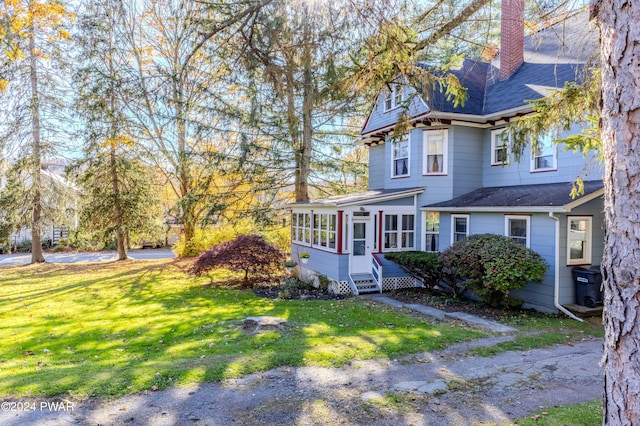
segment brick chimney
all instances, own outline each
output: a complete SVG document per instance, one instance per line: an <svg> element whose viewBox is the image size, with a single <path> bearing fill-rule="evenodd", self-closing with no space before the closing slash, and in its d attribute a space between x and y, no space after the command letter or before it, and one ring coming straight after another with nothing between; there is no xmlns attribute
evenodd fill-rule
<svg viewBox="0 0 640 426"><path fill-rule="evenodd" d="M521 66L524 61L524 0L502 0L501 7L501 32L500 55L500 80L504 80L508 78Z"/></svg>

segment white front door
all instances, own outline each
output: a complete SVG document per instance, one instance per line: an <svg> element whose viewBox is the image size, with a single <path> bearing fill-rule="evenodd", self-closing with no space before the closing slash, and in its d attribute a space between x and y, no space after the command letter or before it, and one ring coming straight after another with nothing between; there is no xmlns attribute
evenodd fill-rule
<svg viewBox="0 0 640 426"><path fill-rule="evenodd" d="M370 273L371 271L372 239L372 225L369 218L353 218L352 226L350 254L351 265L350 272L352 274L357 274Z"/></svg>

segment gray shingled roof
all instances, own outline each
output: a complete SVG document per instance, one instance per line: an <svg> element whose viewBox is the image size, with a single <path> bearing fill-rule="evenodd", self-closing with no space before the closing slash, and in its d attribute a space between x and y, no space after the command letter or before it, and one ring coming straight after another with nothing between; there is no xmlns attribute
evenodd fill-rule
<svg viewBox="0 0 640 426"><path fill-rule="evenodd" d="M524 41L524 62L507 80L499 81L500 55L491 64L467 59L463 61L459 69L450 69L449 72L455 74L468 92L468 98L463 106L454 107L439 90L433 90L426 103L417 103L410 112L411 117L419 117L431 111L437 118L437 113L453 113L485 117L519 108L529 107L528 101L539 99L564 86L565 82L581 81L584 65L598 53L598 32L594 25L589 22L587 10L575 14L562 21L527 36ZM365 134L377 130L378 123L371 124L368 119L361 133ZM433 69L429 65L418 64L424 68Z"/></svg>
<svg viewBox="0 0 640 426"><path fill-rule="evenodd" d="M430 107L435 111L467 114L488 115L525 105L527 100L539 99L551 93L554 89L563 87L565 82L580 81L584 64L598 52L596 28L588 21L588 13L584 11L573 15L563 21L525 37L524 63L509 79L499 81L499 55L490 65L465 61L462 68L454 72L468 90L469 98L464 107L454 108L452 103L444 101L437 103L437 95ZM475 99L482 92L481 100Z"/></svg>
<svg viewBox="0 0 640 426"><path fill-rule="evenodd" d="M322 199L305 202L298 202L289 204L288 207L309 207L313 206L322 207L331 207L351 205L364 204L376 202L384 200L397 199L412 196L420 193L424 191L425 187L416 187L414 188L390 189L377 189L356 193L332 196Z"/></svg>
<svg viewBox="0 0 640 426"><path fill-rule="evenodd" d="M563 183L537 184L497 187L489 187L481 188L450 200L423 206L424 209L446 211L450 209L457 210L463 209L476 210L488 210L493 209L498 210L513 208L562 208L575 203L579 204L583 201L592 199L603 187L603 181L586 181L584 185L584 195L575 199L571 198L570 194L572 187L572 182Z"/></svg>

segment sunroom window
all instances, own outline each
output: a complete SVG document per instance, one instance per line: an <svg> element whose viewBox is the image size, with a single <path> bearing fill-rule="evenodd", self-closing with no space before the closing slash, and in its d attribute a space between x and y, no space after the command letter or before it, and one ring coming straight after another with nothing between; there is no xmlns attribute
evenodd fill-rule
<svg viewBox="0 0 640 426"><path fill-rule="evenodd" d="M313 214L313 244L318 246L333 249L337 248L336 247L337 215L336 214Z"/></svg>
<svg viewBox="0 0 640 426"><path fill-rule="evenodd" d="M384 224L384 249L410 249L415 247L415 215L385 215Z"/></svg>
<svg viewBox="0 0 640 426"><path fill-rule="evenodd" d="M294 242L309 244L311 236L311 228L310 213L292 213L292 238Z"/></svg>

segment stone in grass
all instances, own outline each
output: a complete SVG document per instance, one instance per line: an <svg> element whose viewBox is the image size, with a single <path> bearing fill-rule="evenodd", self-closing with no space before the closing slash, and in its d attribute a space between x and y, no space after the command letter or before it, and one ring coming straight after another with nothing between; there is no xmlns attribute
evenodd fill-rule
<svg viewBox="0 0 640 426"><path fill-rule="evenodd" d="M286 332L286 327L290 327L290 325L285 319L277 317L269 316L259 316L255 317L247 317L244 321L242 329L251 334L254 334L264 328L279 330L279 331Z"/></svg>

